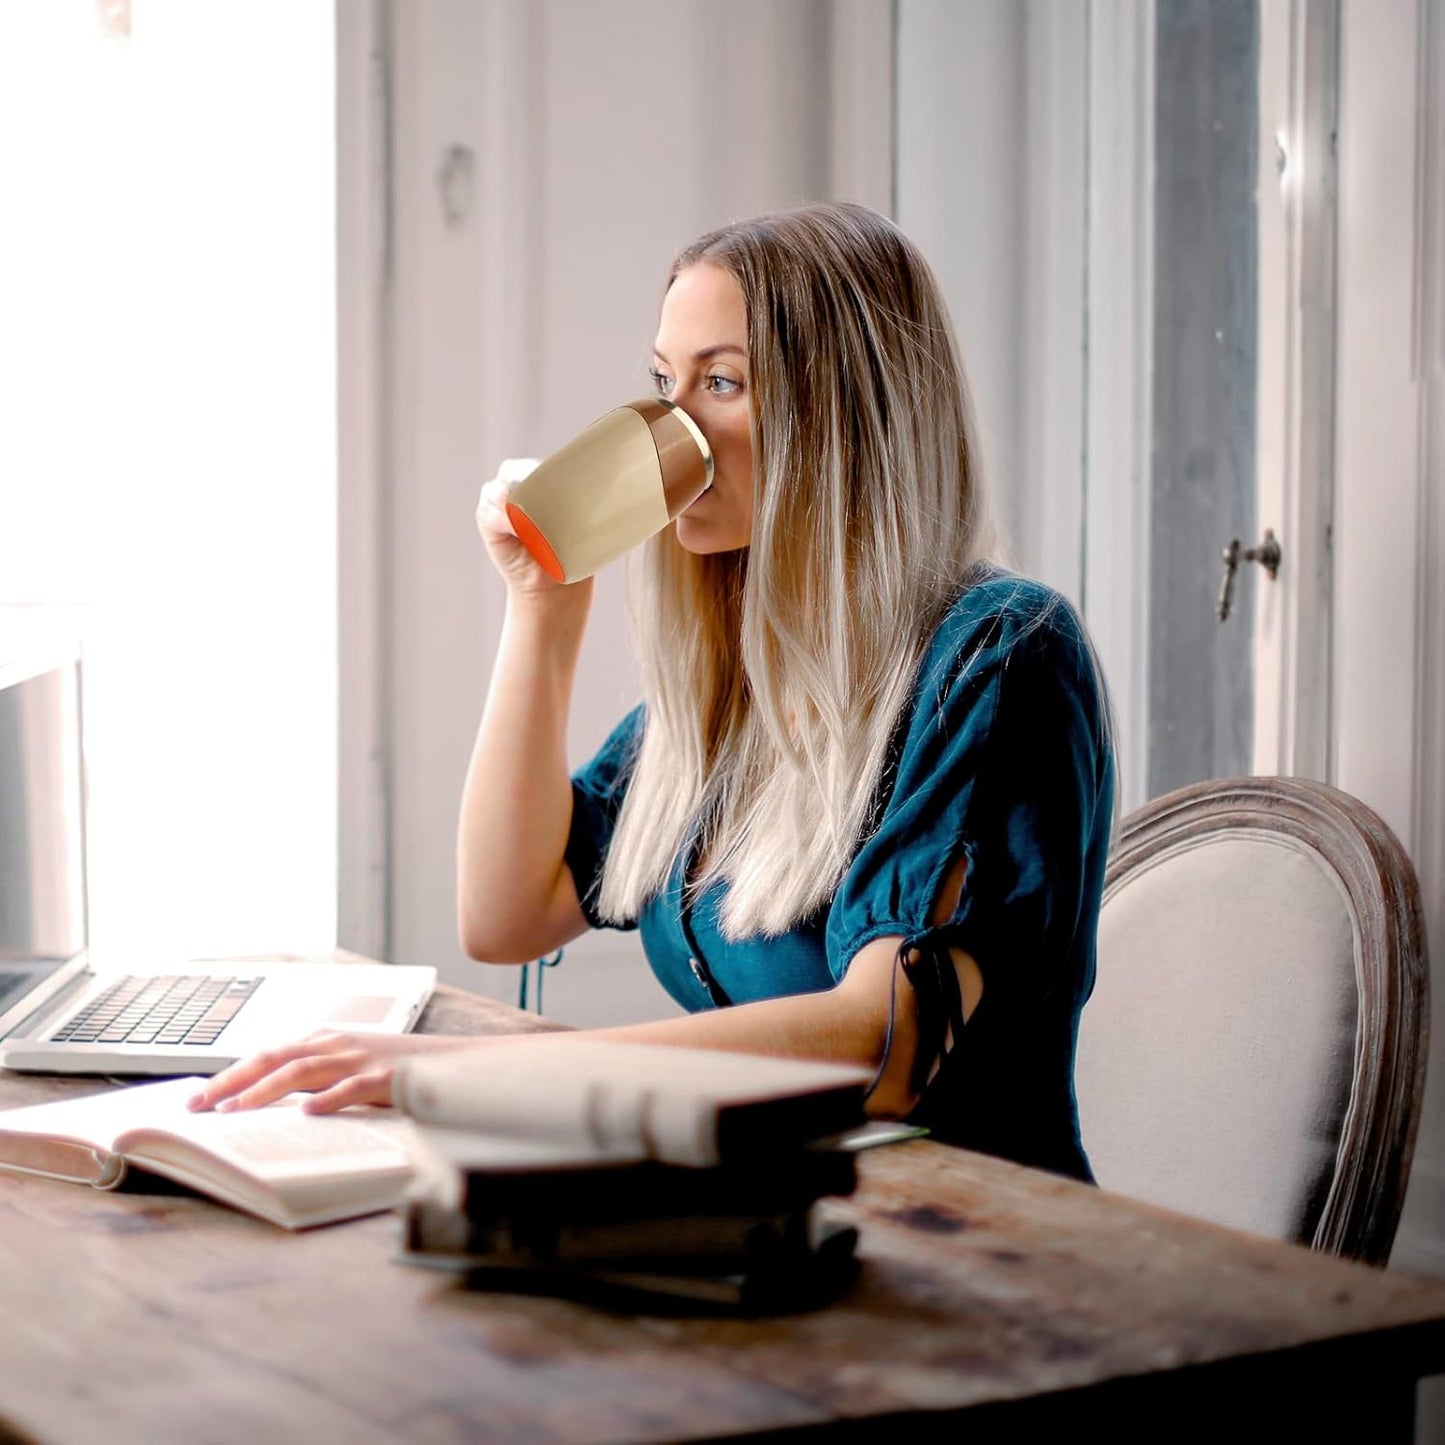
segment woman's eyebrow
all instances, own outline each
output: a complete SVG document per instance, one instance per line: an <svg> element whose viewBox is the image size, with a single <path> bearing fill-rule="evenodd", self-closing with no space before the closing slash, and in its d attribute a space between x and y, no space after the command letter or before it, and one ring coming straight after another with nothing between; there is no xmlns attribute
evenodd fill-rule
<svg viewBox="0 0 1445 1445"><path fill-rule="evenodd" d="M746 356L745 348L729 343L719 343L703 349L695 353L693 359L697 361L705 361L724 353L733 353ZM654 355L656 359L667 364L671 364L661 352L654 348Z"/></svg>

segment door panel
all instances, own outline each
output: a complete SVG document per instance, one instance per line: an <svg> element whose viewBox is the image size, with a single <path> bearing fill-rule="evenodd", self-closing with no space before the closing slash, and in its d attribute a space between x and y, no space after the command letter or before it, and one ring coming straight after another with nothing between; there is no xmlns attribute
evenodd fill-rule
<svg viewBox="0 0 1445 1445"><path fill-rule="evenodd" d="M1257 284L1256 159L1258 140L1258 7L1253 0L1161 0L1155 14L1154 186L1150 491L1148 546L1148 796L1205 778L1250 772L1255 720L1252 631L1257 568L1240 567L1229 618L1217 619L1221 547L1233 537L1252 543L1256 526L1256 376L1260 309Z"/></svg>
<svg viewBox="0 0 1445 1445"><path fill-rule="evenodd" d="M1090 192L1086 393L1095 398L1084 466L1087 509L1085 611L1098 637L1116 699L1125 809L1191 781L1255 772L1329 777L1334 262L1334 128L1339 9L1333 0L1261 5L1257 0L1145 0L1122 10L1094 5L1091 35ZM1273 576L1258 560L1239 562L1226 618L1220 619L1224 547L1259 548L1271 535L1282 556ZM1132 348L1108 347L1121 303L1136 313ZM1133 207L1128 247L1118 246L1119 214Z"/></svg>

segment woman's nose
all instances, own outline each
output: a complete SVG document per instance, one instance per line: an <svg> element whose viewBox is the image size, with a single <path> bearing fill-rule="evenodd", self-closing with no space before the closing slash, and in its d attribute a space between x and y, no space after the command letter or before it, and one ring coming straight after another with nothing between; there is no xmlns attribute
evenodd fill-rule
<svg viewBox="0 0 1445 1445"><path fill-rule="evenodd" d="M676 390L671 399L677 405L703 430L704 435L708 435L707 402L707 394L701 383L692 387Z"/></svg>

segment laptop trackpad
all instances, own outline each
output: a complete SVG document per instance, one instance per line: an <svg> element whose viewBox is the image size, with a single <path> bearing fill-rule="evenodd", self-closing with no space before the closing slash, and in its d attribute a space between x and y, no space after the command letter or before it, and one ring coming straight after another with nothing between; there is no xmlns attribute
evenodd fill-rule
<svg viewBox="0 0 1445 1445"><path fill-rule="evenodd" d="M359 996L352 998L339 1000L327 1008L326 1022L330 1024L369 1023L379 1023L385 1019L394 1006L395 999L388 997Z"/></svg>

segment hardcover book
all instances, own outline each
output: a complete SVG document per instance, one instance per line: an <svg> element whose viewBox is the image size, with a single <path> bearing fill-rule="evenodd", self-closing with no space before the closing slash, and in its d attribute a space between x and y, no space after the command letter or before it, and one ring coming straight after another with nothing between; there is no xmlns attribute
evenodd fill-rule
<svg viewBox="0 0 1445 1445"><path fill-rule="evenodd" d="M872 1071L859 1066L559 1034L541 1038L499 1041L478 1049L408 1057L398 1062L393 1089L397 1107L425 1126L471 1134L476 1165L499 1167L510 1142L520 1167L552 1157L594 1162L651 1159L700 1169L736 1159L755 1161L861 1125Z"/></svg>

